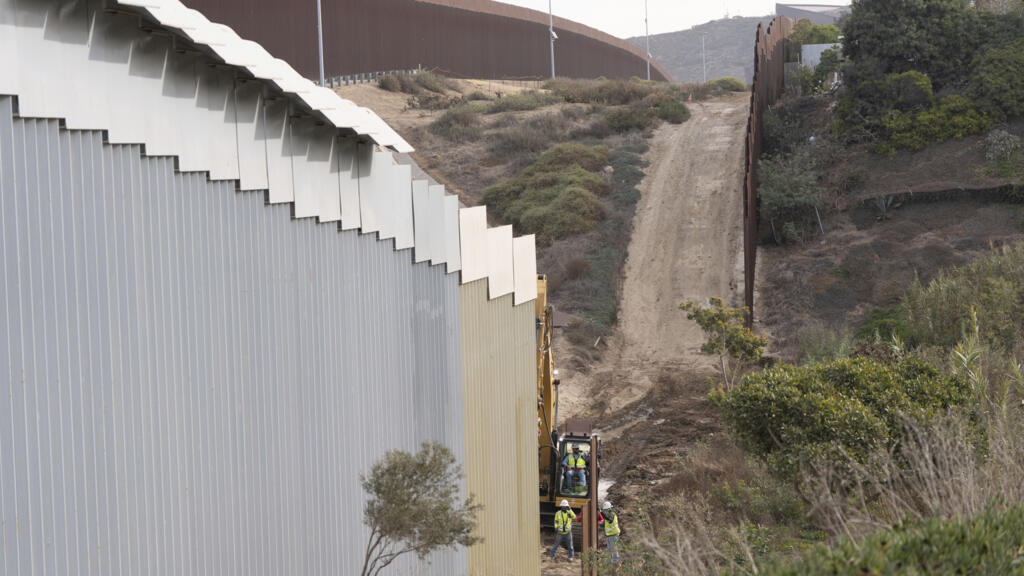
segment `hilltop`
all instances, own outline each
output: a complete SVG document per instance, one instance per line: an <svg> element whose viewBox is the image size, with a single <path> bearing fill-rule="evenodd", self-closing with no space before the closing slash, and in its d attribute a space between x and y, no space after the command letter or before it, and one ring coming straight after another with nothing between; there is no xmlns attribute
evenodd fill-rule
<svg viewBox="0 0 1024 576"><path fill-rule="evenodd" d="M687 83L702 81L701 36L706 33L705 44L708 79L732 76L751 82L753 73L753 53L757 24L762 23L766 25L772 20L770 16L758 17L736 17L717 20L696 26L686 30L650 36L652 56L667 69L675 81ZM645 44L642 36L627 39L642 48Z"/></svg>

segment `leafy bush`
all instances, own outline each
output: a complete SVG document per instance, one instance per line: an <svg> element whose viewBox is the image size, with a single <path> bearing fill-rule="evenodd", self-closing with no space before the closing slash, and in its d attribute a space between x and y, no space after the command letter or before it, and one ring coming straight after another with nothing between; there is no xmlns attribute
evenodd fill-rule
<svg viewBox="0 0 1024 576"><path fill-rule="evenodd" d="M815 163L812 152L808 146L803 146L793 153L766 157L759 160L759 177L758 194L761 204L761 213L766 219L779 221L780 226L802 216L818 205L821 199L821 190L818 184Z"/></svg>
<svg viewBox="0 0 1024 576"><path fill-rule="evenodd" d="M602 146L589 147L576 143L565 143L551 148L516 178L491 187L485 191L484 200L503 220L512 224L519 233L535 233L542 245L552 240L591 231L606 215L606 208L600 197L609 194L609 185L595 173L608 162L609 150Z"/></svg>
<svg viewBox="0 0 1024 576"><path fill-rule="evenodd" d="M849 458L861 463L876 450L891 447L897 443L904 428L904 416L923 422L954 407L967 405L972 398L969 384L959 379L944 376L932 365L913 357L907 357L892 366L864 358L844 359L801 367L781 365L745 377L739 386L729 391L718 390L710 394L737 442L751 453L764 460L769 469L783 478L796 479L802 465L824 459L840 463Z"/></svg>
<svg viewBox="0 0 1024 576"><path fill-rule="evenodd" d="M1001 129L994 129L986 137L985 141L986 151L986 159L992 162L997 162L1011 159L1016 153L1022 149L1022 143L1021 138L1006 131Z"/></svg>
<svg viewBox="0 0 1024 576"><path fill-rule="evenodd" d="M951 519L933 518L919 524L909 524L876 532L859 542L844 539L830 547L820 545L811 553L796 561L792 557L781 558L761 568L760 573L769 576L813 576L822 575L860 576L867 574L909 574L913 575L936 574L1024 574L1021 557L1024 552L1024 509L1018 506L1005 511L990 508L976 517Z"/></svg>
<svg viewBox="0 0 1024 576"><path fill-rule="evenodd" d="M648 111L631 107L614 108L608 112L606 118L607 123L611 130L617 133L623 133L632 130L642 130L648 128L651 124L652 116Z"/></svg>
<svg viewBox="0 0 1024 576"><path fill-rule="evenodd" d="M973 72L968 92L976 100L983 111L996 120L1024 115L1024 38L1005 46L988 50L978 57L972 66Z"/></svg>
<svg viewBox="0 0 1024 576"><path fill-rule="evenodd" d="M430 132L445 138L454 143L462 143L477 140L482 134L482 129L479 114L467 106L459 106L446 111L436 120L429 125Z"/></svg>
<svg viewBox="0 0 1024 576"><path fill-rule="evenodd" d="M734 77L722 77L708 82L708 86L712 91L723 92L744 92L748 89L746 84L738 78Z"/></svg>
<svg viewBox="0 0 1024 576"><path fill-rule="evenodd" d="M895 110L883 121L888 134L888 142L874 148L876 152L891 152L898 149L913 150L921 150L932 144L952 139L960 139L968 135L983 133L989 129L991 122L970 100L958 95L950 95L937 101L931 108L915 114L908 114Z"/></svg>
<svg viewBox="0 0 1024 576"><path fill-rule="evenodd" d="M781 153L790 153L804 146L816 128L814 124L815 108L815 99L807 97L787 101L784 105L769 108L764 112L762 121L763 127L763 155L772 156Z"/></svg>
<svg viewBox="0 0 1024 576"><path fill-rule="evenodd" d="M691 115L689 110L684 103L672 100L669 100L658 105L658 117L673 124L680 124L689 119Z"/></svg>
<svg viewBox="0 0 1024 576"><path fill-rule="evenodd" d="M480 91L474 91L465 97L469 101L490 101L492 98L486 94Z"/></svg>
<svg viewBox="0 0 1024 576"><path fill-rule="evenodd" d="M961 0L910 0L895 2L888 0L859 0L853 7L843 26L843 53L857 65L870 64L880 75L917 70L929 76L937 87L958 84L963 71L967 69L979 45L984 41L986 30L980 29L978 13Z"/></svg>
<svg viewBox="0 0 1024 576"><path fill-rule="evenodd" d="M706 340L701 347L702 354L719 355L723 380L727 390L733 388L746 364L759 361L767 342L764 337L754 334L746 325L750 311L746 308L727 308L720 297L711 297L709 301L710 306L702 307L691 301L680 303L679 308L687 312L687 319L695 321L705 334Z"/></svg>
<svg viewBox="0 0 1024 576"><path fill-rule="evenodd" d="M378 87L384 90L392 92L401 92L402 85L398 78L393 75L389 74L380 77L378 80Z"/></svg>
<svg viewBox="0 0 1024 576"><path fill-rule="evenodd" d="M492 114L509 111L524 111L535 110L547 106L561 102L562 100L559 96L545 92L527 91L523 92L505 95L491 102L486 111L488 114Z"/></svg>

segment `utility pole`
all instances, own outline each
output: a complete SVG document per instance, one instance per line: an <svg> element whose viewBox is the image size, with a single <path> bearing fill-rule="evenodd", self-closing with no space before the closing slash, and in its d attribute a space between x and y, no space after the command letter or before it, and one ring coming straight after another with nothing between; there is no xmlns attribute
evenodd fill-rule
<svg viewBox="0 0 1024 576"><path fill-rule="evenodd" d="M549 35L550 47L551 69L551 78L555 80L555 68L554 45L556 37L553 26L552 0L549 0Z"/></svg>
<svg viewBox="0 0 1024 576"><path fill-rule="evenodd" d="M706 33L702 33L701 40L702 38L702 60L703 80L704 85L707 83L706 64L705 39Z"/></svg>
<svg viewBox="0 0 1024 576"><path fill-rule="evenodd" d="M319 84L322 88L325 84L324 61L322 14L321 0L317 0L317 28L318 42L319 64Z"/></svg>
<svg viewBox="0 0 1024 576"><path fill-rule="evenodd" d="M646 51L646 62L647 80L651 81L650 66L651 54L650 52L649 35L648 12L647 8L648 2L647 0L644 1L645 11L645 29Z"/></svg>

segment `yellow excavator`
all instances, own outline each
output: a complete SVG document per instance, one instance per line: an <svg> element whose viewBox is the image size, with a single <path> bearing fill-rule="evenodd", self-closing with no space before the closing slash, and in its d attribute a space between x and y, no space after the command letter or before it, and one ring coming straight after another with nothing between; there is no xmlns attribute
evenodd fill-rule
<svg viewBox="0 0 1024 576"><path fill-rule="evenodd" d="M558 428L558 372L555 368L551 345L555 311L548 301L547 276L539 275L537 281L537 297L535 305L537 338L537 366L539 486L541 526L547 527L553 526L554 516L560 502L565 499L578 515L586 511L583 530L574 531L577 540L582 539L580 550L588 549L588 538L592 536L591 546L596 547L597 491L600 477L601 443L590 421L576 418L568 419ZM579 448L579 454L586 464L583 472L585 483L578 481L578 474L571 474L566 461L575 446Z"/></svg>

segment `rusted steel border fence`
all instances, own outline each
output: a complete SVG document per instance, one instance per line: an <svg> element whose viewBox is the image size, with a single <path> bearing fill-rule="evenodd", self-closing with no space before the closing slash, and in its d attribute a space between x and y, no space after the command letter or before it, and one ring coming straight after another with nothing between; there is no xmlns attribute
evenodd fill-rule
<svg viewBox="0 0 1024 576"><path fill-rule="evenodd" d="M766 33L761 24L758 25L754 57L754 71L746 138L746 149L744 187L744 259L745 305L749 311L748 325L753 322L754 302L754 290L757 246L759 242L759 216L757 196L758 175L757 165L762 149L762 114L765 109L776 102L783 94L785 74L784 65L785 61L784 40L792 31L793 21L780 15L770 23Z"/></svg>

